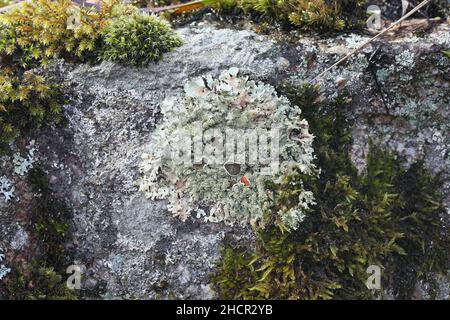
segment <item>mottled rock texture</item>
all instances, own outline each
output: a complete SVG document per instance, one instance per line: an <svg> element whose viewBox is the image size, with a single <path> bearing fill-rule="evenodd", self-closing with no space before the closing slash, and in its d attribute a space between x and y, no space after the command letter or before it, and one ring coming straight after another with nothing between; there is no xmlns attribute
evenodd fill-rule
<svg viewBox="0 0 450 320"><path fill-rule="evenodd" d="M85 297L122 298L214 298L208 278L220 253L219 248L224 237L251 244L254 237L250 229L205 223L194 218L184 223L170 216L164 201L152 202L138 192L137 181L140 176L138 169L141 154L147 147L155 124L160 121L159 106L164 97L181 94L184 83L190 78L209 73L216 76L224 69L237 67L252 79L265 81L277 87L282 82L298 85L312 78L370 36L352 34L326 39L318 39L293 32L287 35L275 32L269 35L257 33L251 25L241 29L230 29L205 20L179 28L177 32L185 39L185 45L164 56L162 62L143 68L129 68L110 63L95 65L73 65L56 60L45 72L53 76L70 94L70 102L64 106L65 123L56 127L45 127L12 147L23 155L30 140L35 140L35 156L49 174L51 186L58 197L64 200L74 213L71 224L72 240L67 244L76 262L86 267L83 285ZM444 171L446 204L450 208L450 60L443 57L441 50L450 47L450 26L441 23L422 36L399 33L373 43L362 52L319 79L326 97L333 100L341 91L348 90L352 98L348 114L355 119L352 158L360 171L364 171L369 139L381 142L405 157L405 165L421 157L434 172ZM12 158L5 156L0 174L15 182L15 198L6 204L0 194L0 248L5 249L6 261L20 258L30 246L26 229L27 199L33 196L24 185L24 178L13 173ZM448 286L443 285L440 297L448 297ZM418 287L418 297L427 297L423 287Z"/></svg>

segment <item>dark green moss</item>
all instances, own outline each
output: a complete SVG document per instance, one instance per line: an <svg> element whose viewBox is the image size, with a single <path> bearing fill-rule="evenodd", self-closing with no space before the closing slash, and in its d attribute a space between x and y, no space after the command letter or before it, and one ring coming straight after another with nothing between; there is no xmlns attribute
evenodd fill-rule
<svg viewBox="0 0 450 320"><path fill-rule="evenodd" d="M218 287L220 287L220 296L226 298L249 298L249 295L252 296L251 289L258 279L257 274L249 263L255 255L247 252L242 249L238 249L227 247L222 249L222 259L219 266L220 273L216 274L213 278L213 280Z"/></svg>
<svg viewBox="0 0 450 320"><path fill-rule="evenodd" d="M33 71L24 69L11 61L11 65L7 65L3 60L0 64L0 86L1 90L0 97L0 155L9 151L9 144L19 137L23 132L34 130L44 123L51 122L59 122L61 119L60 114L61 106L65 100L61 91L58 86Z"/></svg>
<svg viewBox="0 0 450 320"><path fill-rule="evenodd" d="M77 299L78 293L67 288L65 280L66 276L66 268L72 263L71 254L66 249L65 245L68 241L69 231L70 210L53 193L49 185L49 180L44 170L40 166L36 166L28 172L27 180L32 191L37 194L30 211L30 218L31 224L29 230L35 243L36 249L31 260L23 264L12 266L12 273L7 277L6 290L8 299Z"/></svg>
<svg viewBox="0 0 450 320"><path fill-rule="evenodd" d="M36 236L39 242L40 253L42 254L41 260L46 266L50 266L58 269L59 270L67 266L69 261L66 260L65 245L68 233L68 225L67 223L70 217L70 212L63 203L56 199L44 195L32 212L33 232Z"/></svg>
<svg viewBox="0 0 450 320"><path fill-rule="evenodd" d="M366 0L282 0L204 0L204 4L211 7L221 14L225 15L234 16L241 14L247 14L256 21L266 21L270 23L277 22L282 26L289 29L300 29L325 33L335 32L345 30L358 29L364 26L367 17L366 12Z"/></svg>
<svg viewBox="0 0 450 320"><path fill-rule="evenodd" d="M7 288L8 292L8 299L21 300L73 300L78 298L75 291L68 289L62 276L56 272L51 268L40 267L38 263L34 263L29 267L24 269L19 272L14 271L10 274Z"/></svg>
<svg viewBox="0 0 450 320"><path fill-rule="evenodd" d="M39 192L48 193L49 191L49 180L45 171L39 166L38 166L29 170L27 178L29 184L32 191L35 192Z"/></svg>
<svg viewBox="0 0 450 320"><path fill-rule="evenodd" d="M296 187L301 180L314 192L317 203L297 231L285 233L275 227L258 231L260 244L255 252L248 252L228 245L224 251L224 256L212 279L221 298L232 299L240 298L249 299L265 298L280 299L324 299L373 298L383 292L368 290L365 283L368 277L366 270L371 265L382 266L382 287L392 287L397 298L410 298L417 279L425 277L428 272L444 272L448 267L450 242L447 234L443 229L440 218L444 213L439 177L434 177L427 171L422 162L417 162L407 169L401 166L401 161L390 152L371 144L365 173L359 176L349 157L349 149L351 145L351 125L346 116L346 98L342 97L337 103L330 104L317 101L319 88L307 85L298 90L285 90L291 101L302 108L304 117L309 121L312 133L316 136L314 146L317 157L317 164L322 170L321 175L310 180L298 172L288 176L278 185L274 185L275 200L274 213L279 206L290 207L297 205Z"/></svg>
<svg viewBox="0 0 450 320"><path fill-rule="evenodd" d="M120 17L108 23L102 33L102 41L103 45L101 51L100 60L115 61L126 65L145 66L152 62L156 62L162 59L163 54L170 51L179 46L183 43L181 38L173 31L167 23L154 16L150 16L139 14Z"/></svg>

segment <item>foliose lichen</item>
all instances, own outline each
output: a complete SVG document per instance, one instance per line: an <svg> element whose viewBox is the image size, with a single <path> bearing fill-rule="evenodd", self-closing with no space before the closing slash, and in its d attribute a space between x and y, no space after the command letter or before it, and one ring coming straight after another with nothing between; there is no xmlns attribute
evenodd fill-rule
<svg viewBox="0 0 450 320"><path fill-rule="evenodd" d="M1 177L0 178L0 194L3 195L3 198L5 202L7 202L13 198L15 188L11 180L4 176L3 176Z"/></svg>
<svg viewBox="0 0 450 320"><path fill-rule="evenodd" d="M6 266L3 264L1 264L0 267L0 280L2 280L5 276L11 272L11 269ZM0 262L1 262L5 259L5 255L2 248L0 248Z"/></svg>
<svg viewBox="0 0 450 320"><path fill-rule="evenodd" d="M299 184L297 196L301 205L281 208L275 213L269 213L274 199L267 184L279 183L285 175L295 170L307 175L314 175L317 171L313 163L314 158L312 144L314 136L309 133L307 121L301 118L301 109L290 104L287 98L278 95L272 86L259 82L251 81L246 77L239 77L237 67L225 71L216 79L209 75L190 80L184 87L185 97L166 99L162 105L164 120L153 134L150 150L142 156L140 189L149 199L168 199L170 212L184 220L193 214L206 221L257 225L261 227L274 223L287 229L296 229L310 206L314 204L314 195ZM266 151L270 141L270 157Z"/></svg>
<svg viewBox="0 0 450 320"><path fill-rule="evenodd" d="M34 154L35 150L34 148L30 148L27 153L25 157L22 157L20 153L15 153L13 157L14 171L14 173L20 176L23 176L28 173L28 172L33 166L36 160Z"/></svg>

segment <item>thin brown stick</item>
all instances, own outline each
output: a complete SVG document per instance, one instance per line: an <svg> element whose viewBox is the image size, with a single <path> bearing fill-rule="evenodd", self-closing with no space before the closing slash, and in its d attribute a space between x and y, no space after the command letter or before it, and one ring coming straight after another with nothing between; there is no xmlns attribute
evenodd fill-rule
<svg viewBox="0 0 450 320"><path fill-rule="evenodd" d="M199 8L204 7L203 1L201 0L197 0L186 3L172 5L161 7L149 8L141 9L141 10L146 12L157 13L166 11L175 10L181 12L193 10Z"/></svg>
<svg viewBox="0 0 450 320"><path fill-rule="evenodd" d="M428 4L432 0L425 0L419 4L413 9L401 18L392 24L370 39L368 40L335 63L330 67L325 70L313 79L313 82L315 82L325 74L327 73L335 67L339 65L358 52L370 43L375 40L379 38L386 33L405 20L423 7Z"/></svg>

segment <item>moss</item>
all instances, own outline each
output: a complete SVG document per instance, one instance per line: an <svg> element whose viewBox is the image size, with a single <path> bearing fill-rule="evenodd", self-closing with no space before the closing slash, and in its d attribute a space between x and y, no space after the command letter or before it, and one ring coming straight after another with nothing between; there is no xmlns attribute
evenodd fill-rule
<svg viewBox="0 0 450 320"><path fill-rule="evenodd" d="M83 8L80 12L84 19L79 22L83 25L78 31L67 27L67 22L72 13L71 9L72 7L71 1L67 0L52 1L42 0L34 0L25 3L18 8L10 11L4 14L0 17L0 22L3 29L9 29L7 37L3 37L3 44L0 48L0 53L17 56L22 65L32 64L35 61L46 63L51 58L58 57L83 59L90 53L94 52L99 26L92 25L96 20L91 18L87 20L88 11Z"/></svg>
<svg viewBox="0 0 450 320"><path fill-rule="evenodd" d="M31 261L26 264L12 266L12 271L6 284L7 299L76 299L79 294L75 291L71 290L66 286L65 275L66 268L72 263L70 253L66 249L65 245L68 240L69 232L68 222L71 216L70 212L64 204L54 196L48 184L48 178L44 170L37 165L29 171L27 179L32 191L37 194L37 198L30 211L31 226L30 233L35 240L36 246L36 254Z"/></svg>
<svg viewBox="0 0 450 320"><path fill-rule="evenodd" d="M3 38L0 42L0 53L17 56L22 65L29 65L36 61L45 64L52 58L64 58L71 61L85 61L94 58L99 48L101 32L109 20L119 15L134 12L136 8L123 6L119 0L111 0L103 2L100 10L84 7L75 7L71 0L59 0L55 1L43 0L34 0L29 2L25 2L19 7L0 16L0 25L5 29L9 30L7 34L3 34Z"/></svg>
<svg viewBox="0 0 450 320"><path fill-rule="evenodd" d="M239 13L239 10L245 9L240 4L238 1L234 0L203 0L204 4L212 8L216 11L221 14L226 14Z"/></svg>
<svg viewBox="0 0 450 320"><path fill-rule="evenodd" d="M31 267L25 269L20 272L13 271L9 278L11 279L8 283L7 287L8 293L8 299L13 300L74 300L78 298L74 291L67 288L61 275L60 275L51 268L40 267L38 263L34 263Z"/></svg>
<svg viewBox="0 0 450 320"><path fill-rule="evenodd" d="M58 271L64 271L68 264L67 253L65 249L65 244L68 239L68 221L70 221L71 213L64 203L56 198L48 184L49 182L46 172L40 166L36 166L29 171L27 179L32 191L36 192L37 200L30 210L30 218L32 222L31 232L37 238L38 242L40 257L40 262L47 267L51 267Z"/></svg>
<svg viewBox="0 0 450 320"><path fill-rule="evenodd" d="M103 41L101 59L139 66L144 66L151 62L157 61L161 59L163 54L182 44L182 40L170 27L165 21L154 16L148 16L136 13L135 15L120 17L111 21L106 27L102 34Z"/></svg>
<svg viewBox="0 0 450 320"><path fill-rule="evenodd" d="M19 67L10 66L8 67L0 67L0 152L5 152L8 148L9 143L19 136L22 131L33 128L45 121L55 121L59 120L60 106L64 100L62 94L56 85L52 84L45 78L31 71L25 71Z"/></svg>
<svg viewBox="0 0 450 320"><path fill-rule="evenodd" d="M425 168L423 162L417 162L407 169L401 166L401 161L390 152L371 144L366 172L359 177L349 158L349 149L351 145L351 123L347 121L344 96L336 103L330 104L317 101L318 87L306 86L298 90L288 90L292 101L302 108L304 117L309 121L312 131L316 136L314 148L317 155L317 164L322 170L320 177L308 179L298 172L287 176L282 183L273 186L277 201L276 207L295 205L297 182L301 179L308 188L314 192L317 204L307 215L299 229L286 233L276 228L258 231L260 243L258 249L250 253L228 245L212 279L220 298L233 299L239 298L250 299L264 298L279 299L339 299L360 298L369 299L381 295L383 291L371 291L364 285L369 276L366 272L368 265L382 266L382 286L393 288L396 298L410 298L417 279L426 278L428 271L445 273L448 266L450 241L442 226L440 217L444 214L439 176L432 176Z"/></svg>
<svg viewBox="0 0 450 320"><path fill-rule="evenodd" d="M366 0L348 0L334 1L316 0L312 1L296 0L293 5L288 3L286 6L286 13L289 20L294 26L304 29L315 30L323 32L334 31L338 31L346 29L353 29L362 27L366 16L365 12L366 6L365 8Z"/></svg>
<svg viewBox="0 0 450 320"><path fill-rule="evenodd" d="M321 0L305 1L307 0L204 0L205 4L211 7L220 13L225 14L248 13L254 16L261 16L268 20L277 21L286 26L313 31L318 31L322 33L353 29L363 27L366 16L365 9L366 0L335 0L331 1Z"/></svg>
<svg viewBox="0 0 450 320"><path fill-rule="evenodd" d="M227 247L222 249L221 255L222 257L219 266L220 273L216 274L213 278L213 282L220 288L220 298L248 298L249 293L251 295L251 289L254 283L258 281L257 274L251 266L250 262L255 254L247 252L241 248L237 250L235 248Z"/></svg>
<svg viewBox="0 0 450 320"><path fill-rule="evenodd" d="M155 17L138 13L134 6L122 4L121 0L110 0L102 2L101 9L74 6L71 0L34 0L24 3L18 8L10 11L0 16L0 56L10 56L23 66L29 67L38 64L47 64L52 58L63 58L68 61L77 62L107 60L136 65L144 65L151 61L156 61L160 59L162 54L177 46L181 45L181 40L171 29L169 25Z"/></svg>
<svg viewBox="0 0 450 320"><path fill-rule="evenodd" d="M32 191L35 192L44 193L48 193L49 191L49 180L47 175L43 169L41 167L37 166L37 167L32 168L28 173L27 179Z"/></svg>

